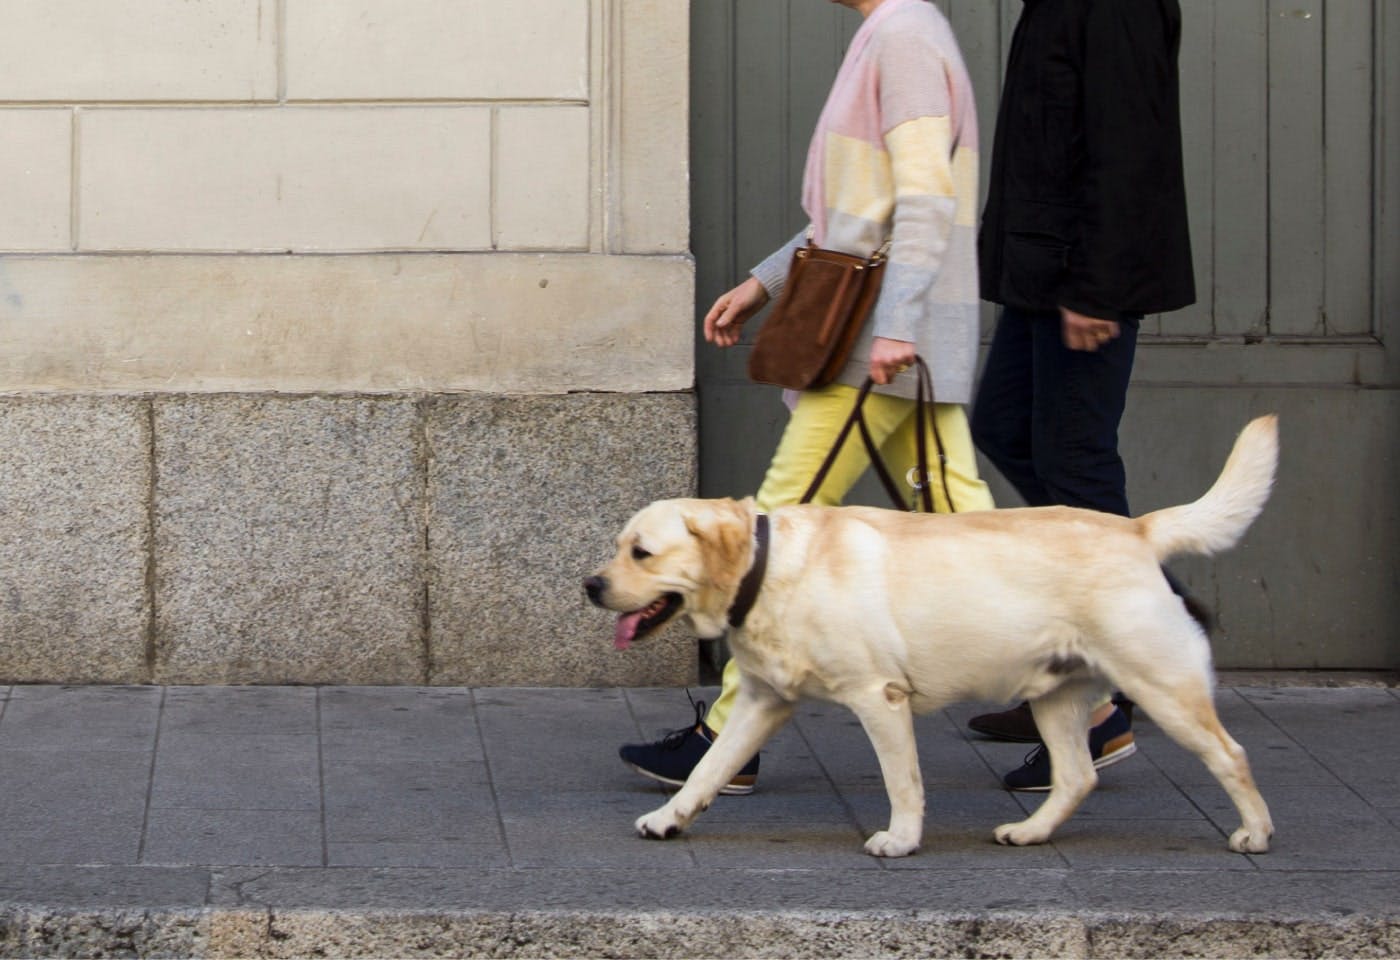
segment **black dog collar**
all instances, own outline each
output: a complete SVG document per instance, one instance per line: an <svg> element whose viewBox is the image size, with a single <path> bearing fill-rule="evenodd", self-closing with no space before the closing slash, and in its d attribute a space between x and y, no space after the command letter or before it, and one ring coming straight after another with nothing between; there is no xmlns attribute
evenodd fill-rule
<svg viewBox="0 0 1400 960"><path fill-rule="evenodd" d="M759 513L756 517L754 535L755 547L754 558L751 566L741 582L735 600L728 613L728 624L735 629L742 627L757 598L765 573L768 556L769 540L769 520L767 514Z"/></svg>

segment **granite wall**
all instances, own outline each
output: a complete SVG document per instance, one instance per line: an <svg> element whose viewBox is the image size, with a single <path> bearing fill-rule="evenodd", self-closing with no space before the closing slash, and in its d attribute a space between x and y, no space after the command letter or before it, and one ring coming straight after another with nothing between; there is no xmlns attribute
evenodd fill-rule
<svg viewBox="0 0 1400 960"><path fill-rule="evenodd" d="M614 533L638 506L654 498L689 494L695 486L694 407L689 394L622 395L592 393L550 397L460 396L187 396L0 398L0 443L7 477L0 490L0 676L4 682L229 683L657 684L687 681L695 669L695 646L677 632L623 654L612 650L610 617L587 604L579 581L610 554Z"/></svg>

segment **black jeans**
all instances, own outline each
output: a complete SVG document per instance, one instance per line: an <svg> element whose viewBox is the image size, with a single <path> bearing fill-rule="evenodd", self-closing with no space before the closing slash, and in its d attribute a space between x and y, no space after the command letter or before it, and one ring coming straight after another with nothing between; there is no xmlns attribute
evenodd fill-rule
<svg viewBox="0 0 1400 960"><path fill-rule="evenodd" d="M1092 352L1071 350L1063 344L1059 313L1002 308L971 415L971 430L975 446L987 457L1030 506L1064 505L1129 516L1125 470L1118 452L1118 427L1123 414L1139 328L1139 318L1120 323L1120 336ZM1163 566L1162 572L1172 590L1184 599L1191 615L1208 631L1211 614L1191 597L1179 580Z"/></svg>
<svg viewBox="0 0 1400 960"><path fill-rule="evenodd" d="M1126 475L1118 450L1118 430L1134 359L1139 320L1120 322L1120 336L1092 352L1070 350L1061 339L1061 322L1057 312L1033 312L1008 307L1002 309L974 403L970 424L974 443L1031 506L1067 505L1127 516Z"/></svg>

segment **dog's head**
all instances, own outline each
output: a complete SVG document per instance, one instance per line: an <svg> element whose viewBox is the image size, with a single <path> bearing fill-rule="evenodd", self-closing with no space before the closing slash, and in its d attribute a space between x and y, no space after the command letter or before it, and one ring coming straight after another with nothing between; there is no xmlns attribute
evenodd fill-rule
<svg viewBox="0 0 1400 960"><path fill-rule="evenodd" d="M615 633L615 646L621 650L679 617L686 617L700 637L716 638L726 633L727 613L753 557L752 537L757 513L752 500L693 500L660 500L639 511L618 534L616 556L583 583L590 600L596 605L619 613Z"/></svg>

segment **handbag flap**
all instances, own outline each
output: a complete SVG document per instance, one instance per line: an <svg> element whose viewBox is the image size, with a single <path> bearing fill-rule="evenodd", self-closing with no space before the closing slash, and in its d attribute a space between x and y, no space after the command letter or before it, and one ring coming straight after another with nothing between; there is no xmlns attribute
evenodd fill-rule
<svg viewBox="0 0 1400 960"><path fill-rule="evenodd" d="M749 374L754 380L803 390L830 380L843 364L874 302L883 262L808 246L796 251L782 295L761 328L750 357Z"/></svg>

